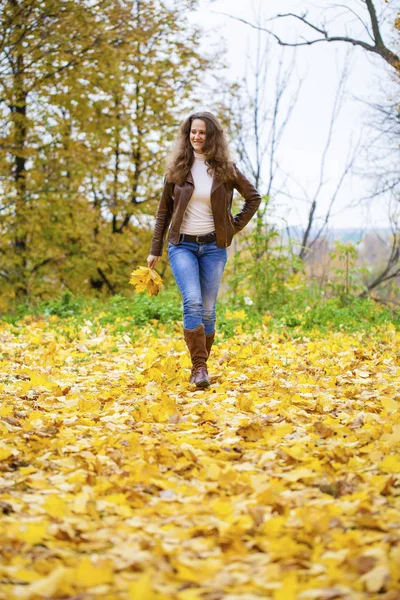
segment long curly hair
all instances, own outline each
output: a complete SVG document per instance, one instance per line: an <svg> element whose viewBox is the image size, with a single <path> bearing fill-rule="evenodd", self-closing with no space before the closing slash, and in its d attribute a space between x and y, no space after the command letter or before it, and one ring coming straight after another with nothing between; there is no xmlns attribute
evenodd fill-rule
<svg viewBox="0 0 400 600"><path fill-rule="evenodd" d="M225 137L223 129L217 118L211 112L199 112L191 114L181 125L179 133L173 150L167 162L167 170L166 177L168 181L179 185L183 184L192 166L194 159L194 151L190 141L190 133L193 120L199 119L205 122L206 128L206 137L203 152L205 156L209 174L214 175L223 181L226 182L234 178L234 167L229 155L228 143Z"/></svg>

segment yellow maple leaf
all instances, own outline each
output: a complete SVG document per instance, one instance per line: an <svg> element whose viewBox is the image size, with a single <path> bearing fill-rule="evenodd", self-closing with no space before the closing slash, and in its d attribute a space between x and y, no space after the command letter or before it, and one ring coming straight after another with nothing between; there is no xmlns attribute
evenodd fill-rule
<svg viewBox="0 0 400 600"><path fill-rule="evenodd" d="M8 448L0 448L0 461L5 460L11 456L12 454L12 450Z"/></svg>
<svg viewBox="0 0 400 600"><path fill-rule="evenodd" d="M236 399L236 404L239 410L245 412L249 412L254 413L255 411L252 399L243 395L241 395Z"/></svg>
<svg viewBox="0 0 400 600"><path fill-rule="evenodd" d="M101 404L97 399L93 398L80 398L78 402L78 407L80 412L98 413L101 409Z"/></svg>
<svg viewBox="0 0 400 600"><path fill-rule="evenodd" d="M12 414L13 410L13 407L10 405L2 404L4 405L0 406L0 417L6 417Z"/></svg>
<svg viewBox="0 0 400 600"><path fill-rule="evenodd" d="M400 443L400 424L396 424L392 426L392 433L390 434L385 435L384 439L390 444L394 445Z"/></svg>
<svg viewBox="0 0 400 600"><path fill-rule="evenodd" d="M264 432L263 428L257 423L248 423L250 424L245 424L237 430L237 434L240 435L244 439L249 442L253 442L258 441L263 438Z"/></svg>
<svg viewBox="0 0 400 600"><path fill-rule="evenodd" d="M297 580L297 576L295 572L289 572L284 578L281 587L275 591L273 596L274 600L296 600L298 587Z"/></svg>
<svg viewBox="0 0 400 600"><path fill-rule="evenodd" d="M33 545L43 542L44 537L46 536L47 530L47 523L37 522L21 523L16 522L11 524L7 532L13 537L21 541L23 541Z"/></svg>
<svg viewBox="0 0 400 600"><path fill-rule="evenodd" d="M286 472L279 473L278 476L288 481L293 482L297 481L301 479L308 479L316 474L312 470L304 467L301 467L296 469L291 469L290 471Z"/></svg>
<svg viewBox="0 0 400 600"><path fill-rule="evenodd" d="M390 571L386 565L378 565L360 578L364 583L366 590L371 593L375 593L379 591L383 586L385 582L389 579L390 575Z"/></svg>
<svg viewBox="0 0 400 600"><path fill-rule="evenodd" d="M113 574L111 566L109 563L105 563L97 565L93 564L89 556L84 556L74 571L74 583L81 587L90 587L110 583L113 581Z"/></svg>
<svg viewBox="0 0 400 600"><path fill-rule="evenodd" d="M381 402L386 412L390 412L397 411L399 406L397 401L392 398L388 397L381 397Z"/></svg>
<svg viewBox="0 0 400 600"><path fill-rule="evenodd" d="M64 500L57 495L53 494L54 495L47 496L43 506L47 514L53 517L64 517L66 510L66 505Z"/></svg>
<svg viewBox="0 0 400 600"><path fill-rule="evenodd" d="M42 579L41 575L35 571L32 571L28 569L24 568L20 568L15 574L16 579L17 579L26 583L30 583L38 581L38 580Z"/></svg>
<svg viewBox="0 0 400 600"><path fill-rule="evenodd" d="M54 383L50 382L47 378L32 371L26 369L22 372L26 375L29 376L30 380L29 381L29 388L38 386L43 387L50 389L54 386Z"/></svg>
<svg viewBox="0 0 400 600"><path fill-rule="evenodd" d="M282 447L281 450L290 457L298 461L302 461L306 459L307 457L305 450L303 446L299 444L295 444L290 447Z"/></svg>
<svg viewBox="0 0 400 600"><path fill-rule="evenodd" d="M216 500L211 503L211 505L212 509L218 518L224 518L231 517L233 514L233 507L231 502L224 500Z"/></svg>
<svg viewBox="0 0 400 600"><path fill-rule="evenodd" d="M379 465L380 470L386 473L391 473L396 474L400 473L400 454L394 455L389 455L384 458Z"/></svg>
<svg viewBox="0 0 400 600"><path fill-rule="evenodd" d="M69 576L71 570L61 566L56 568L47 576L31 583L27 586L16 586L15 593L15 597L16 597L26 600L33 599L38 597L51 598L56 594L60 587Z"/></svg>
<svg viewBox="0 0 400 600"><path fill-rule="evenodd" d="M128 587L129 597L130 600L154 600L155 596L152 584L152 577L150 572L144 572L141 576L136 582L130 583Z"/></svg>
<svg viewBox="0 0 400 600"><path fill-rule="evenodd" d="M286 518L282 516L270 517L264 524L263 527L263 532L270 538L276 538L280 537L284 527L286 523Z"/></svg>
<svg viewBox="0 0 400 600"><path fill-rule="evenodd" d="M213 464L213 463L206 467L206 475L207 479L209 479L213 481L218 481L221 473L221 468L216 464Z"/></svg>
<svg viewBox="0 0 400 600"><path fill-rule="evenodd" d="M129 283L135 286L136 292L141 293L139 292L147 291L149 297L153 295L157 295L162 288L163 284L162 280L159 274L153 269L145 267L140 267L133 271L131 275Z"/></svg>

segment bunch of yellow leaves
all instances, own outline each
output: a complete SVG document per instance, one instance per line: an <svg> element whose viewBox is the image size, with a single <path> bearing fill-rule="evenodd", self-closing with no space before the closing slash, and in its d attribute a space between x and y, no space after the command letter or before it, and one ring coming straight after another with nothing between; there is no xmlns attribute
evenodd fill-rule
<svg viewBox="0 0 400 600"><path fill-rule="evenodd" d="M153 269L146 267L140 267L131 273L131 277L129 283L135 286L136 292L140 292L147 291L148 296L157 295L163 286L162 280L159 274Z"/></svg>

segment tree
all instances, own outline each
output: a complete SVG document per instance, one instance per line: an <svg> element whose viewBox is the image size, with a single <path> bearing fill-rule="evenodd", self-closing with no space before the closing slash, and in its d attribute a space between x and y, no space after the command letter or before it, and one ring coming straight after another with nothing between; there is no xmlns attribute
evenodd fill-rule
<svg viewBox="0 0 400 600"><path fill-rule="evenodd" d="M267 211L271 209L270 196L275 200L277 195L286 195L293 201L293 193L286 191L287 184L293 180L292 176L283 172L280 166L279 153L286 129L300 93L302 81L297 81L292 92L289 84L293 82L295 71L294 55L285 68L282 53L277 60L274 48L268 41L263 40L259 29L253 64L249 61L246 71L249 75L241 87L245 92L234 94L235 101L231 109L233 116L233 137L239 157L254 180L257 187L261 186L267 197L257 214L256 225L259 235L266 224ZM352 169L358 148L351 148L346 161L330 193L329 202L325 211L321 213L322 198L327 199L326 183L328 178L326 174L329 152L332 142L336 123L343 105L344 97L350 62L348 56L338 83L325 142L322 152L314 189L302 190L299 200L309 205L306 221L298 247L297 256L302 261L307 258L310 250L314 248L327 229L331 215L345 181ZM255 260L259 261L261 248L255 254ZM274 226L269 223L271 234Z"/></svg>
<svg viewBox="0 0 400 600"><path fill-rule="evenodd" d="M200 31L188 24L187 13L195 4L195 0L186 0L168 7L160 0L100 0L96 3L53 0L2 0L0 4L0 71L2 127L0 131L0 257L0 285L4 297L51 296L64 287L75 291L106 290L112 293L127 285L129 272L135 260L145 256L150 232L145 226L162 182L163 165L167 144L175 132L182 108L209 64L199 53Z"/></svg>
<svg viewBox="0 0 400 600"><path fill-rule="evenodd" d="M321 157L318 176L315 187L311 195L304 191L304 200L309 204L309 208L308 212L306 225L303 232L298 254L299 258L303 260L307 258L309 251L314 249L321 238L326 232L333 209L345 181L352 169L358 151L358 147L350 148L348 154L345 164L335 183L329 198L329 202L327 208L322 216L318 216L317 213L322 195L328 196L324 188L326 181L326 168L329 151L334 133L335 126L343 104L343 97L349 69L349 61L347 60L341 75L339 81L334 100L327 134Z"/></svg>
<svg viewBox="0 0 400 600"><path fill-rule="evenodd" d="M326 22L316 24L309 20L307 11L301 14L289 12L277 15L270 20L295 19L316 35L314 38L297 41L291 41L285 40L271 29L237 17L232 17L254 28L265 32L272 36L282 46L295 47L312 45L323 42L338 42L350 44L355 47L360 47L369 53L378 55L400 74L400 59L398 53L388 47L384 41L381 26L382 21L376 10L373 0L361 0L352 6L346 6L337 3L333 6L356 18L357 22L361 24L368 41L347 33L340 35L330 34ZM398 16L395 21L395 28L400 29ZM386 5L395 4L390 0L386 0Z"/></svg>
<svg viewBox="0 0 400 600"><path fill-rule="evenodd" d="M228 271L234 302L245 289L251 289L255 309L262 312L279 286L279 294L283 287L278 285L284 278L290 268L286 250L283 246L277 223L270 219L275 194L284 187L287 176L280 166L280 151L286 129L295 108L301 87L301 79L292 88L289 83L295 80L295 55L287 64L281 52L277 59L275 47L259 31L254 43L254 56L248 55L243 81L237 83L234 93L228 93L225 103L228 108L230 136L240 163L254 184L264 196L252 226L239 239L235 237L233 241L234 260Z"/></svg>
<svg viewBox="0 0 400 600"><path fill-rule="evenodd" d="M112 85L108 93L102 109L102 127L98 128L98 135L93 145L98 144L108 155L99 168L94 168L87 182L86 194L92 200L100 220L105 217L107 223L102 235L112 239L112 243L100 244L101 248L107 249L103 256L102 281L106 272L115 282L118 270L120 279L126 278L127 265L131 264L133 255L137 253L128 239L137 247L142 246L142 259L149 244L144 231L149 212L154 213L154 202L158 197L164 169L166 147L175 134L182 109L191 97L200 77L204 75L210 63L198 53L199 39L199 30L188 26L185 16L187 9L192 7L193 1L172 10L166 8L162 2L133 0L130 4L130 14L125 17L126 36L123 45L115 49L111 64L114 72Z"/></svg>
<svg viewBox="0 0 400 600"><path fill-rule="evenodd" d="M353 23L345 23L345 34L334 34L330 32L332 24L328 25L326 20L320 23L316 23L308 17L308 12L298 14L291 12L275 15L269 21L295 20L307 30L314 33L315 37L304 37L293 41L286 39L268 27L240 18L229 16L273 37L279 45L286 47L310 46L322 42L339 42L362 48L367 53L380 56L388 65L395 69L395 81L400 73L400 63L399 54L384 41L383 25L387 19L387 12L395 3L390 0L385 0L385 6L378 14L374 0L362 0L353 4L350 0L347 5L336 3L329 6L324 15L333 10L336 17L350 17ZM385 193L389 195L389 216L392 232L389 244L388 260L381 272L377 274L367 286L370 291L382 284L399 276L398 264L400 259L400 236L398 230L398 186L399 182L398 159L399 137L398 139L399 106L397 96L394 101L379 104L374 107L377 117L377 127L378 135L375 140L396 138L391 153L392 160L385 155L383 160L381 148L379 157L375 162L375 173L368 172L368 176L373 177L375 184L370 198L375 198ZM307 248L316 244L327 224L333 203L345 177L349 172L354 160L354 153L349 159L337 187L332 196L326 218L312 240L310 236L315 215L316 203L323 179L323 175L325 159L323 158L317 191L311 201L307 225L305 229L301 246L300 256L305 257ZM394 21L395 32L400 32L400 14L398 11ZM330 132L324 152L324 158L329 145ZM356 32L357 27L354 23L363 27L361 33ZM331 133L334 120L332 120L330 129ZM363 40L363 32L368 37Z"/></svg>
<svg viewBox="0 0 400 600"><path fill-rule="evenodd" d="M263 41L259 35L253 63L249 58L245 77L243 82L239 87L239 92L233 98L231 109L232 118L231 125L232 138L239 158L246 170L251 176L256 188L261 188L264 193L269 196L273 190L278 175L282 174L279 164L278 155L284 134L296 104L301 88L301 79L291 92L289 88L289 82L293 80L295 72L295 61L293 56L291 61L285 67L282 55L275 62L273 49L269 43Z"/></svg>
<svg viewBox="0 0 400 600"><path fill-rule="evenodd" d="M371 183L371 192L365 197L361 199L363 203L379 202L381 209L385 207L388 215L390 227L390 235L382 236L378 231L376 235L385 249L384 260L380 261L379 267L367 278L366 285L367 291L376 293L380 296L383 288L398 282L400 274L400 222L399 217L400 191L400 172L399 167L400 143L400 108L398 103L391 98L389 92L385 89L380 92L384 99L380 101L368 102L368 134L369 144L364 150L366 168L361 172L362 176L369 179Z"/></svg>
<svg viewBox="0 0 400 600"><path fill-rule="evenodd" d="M0 143L1 151L2 195L1 202L2 228L1 253L3 257L1 275L10 285L17 298L26 297L30 291L30 279L49 263L57 260L57 252L47 252L39 240L49 203L45 201L43 186L47 187L37 160L40 152L46 145L46 133L42 119L44 111L41 102L44 91L51 85L62 86L65 75L85 63L85 67L91 67L87 57L105 42L107 32L100 18L101 3L89 5L85 3L29 0L3 0L0 6L0 13L2 33L0 47L0 84L1 114L4 124Z"/></svg>

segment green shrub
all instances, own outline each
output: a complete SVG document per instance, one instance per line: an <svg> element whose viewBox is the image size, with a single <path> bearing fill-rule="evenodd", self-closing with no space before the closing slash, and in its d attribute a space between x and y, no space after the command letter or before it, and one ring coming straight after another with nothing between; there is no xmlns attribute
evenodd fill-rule
<svg viewBox="0 0 400 600"><path fill-rule="evenodd" d="M367 297L355 297L348 295L340 295L327 299L316 286L307 286L298 278L287 287L284 298L278 296L270 298L267 311L259 311L250 297L237 294L234 306L228 293L217 301L217 319L216 330L227 338L234 336L237 331L253 332L266 324L271 331L285 331L294 336L331 330L352 332L361 331L370 331L390 323L400 330L400 313L378 303ZM144 294L135 294L129 297L115 296L107 300L89 299L74 296L70 293L65 293L58 299L32 306L20 306L16 313L2 317L6 321L16 325L16 334L25 316L47 319L49 327L54 327L68 336L75 335L86 321L91 321L93 331L100 330L102 326L110 326L116 332L122 332L133 336L137 327L150 326L156 332L159 324L170 325L172 330L176 331L177 323L181 328L183 319L181 297L175 286L161 291L159 295L151 298Z"/></svg>

